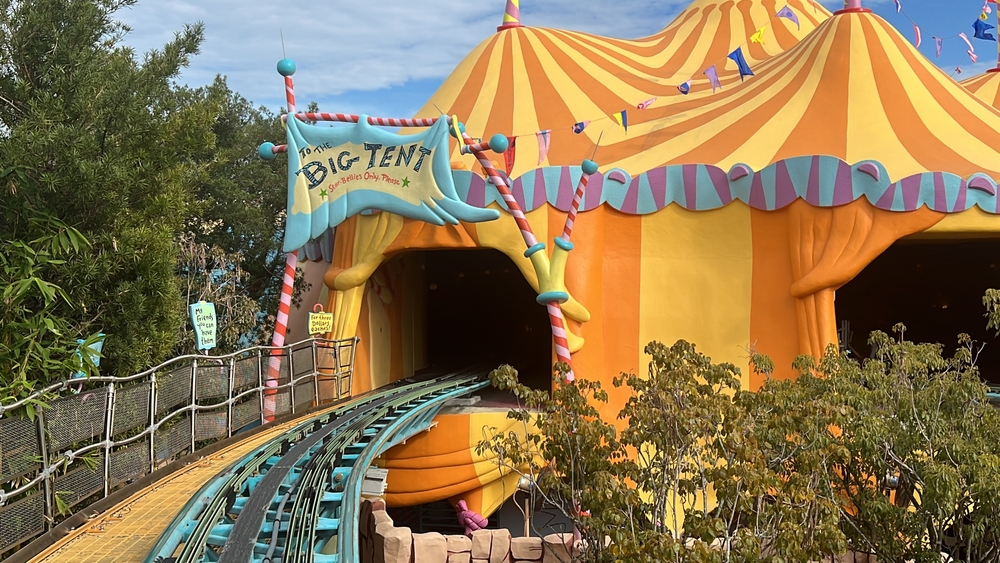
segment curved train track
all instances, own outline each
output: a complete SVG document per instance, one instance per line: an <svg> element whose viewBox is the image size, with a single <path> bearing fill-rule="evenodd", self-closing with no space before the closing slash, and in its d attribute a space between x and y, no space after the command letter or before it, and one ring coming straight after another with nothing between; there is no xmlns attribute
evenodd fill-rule
<svg viewBox="0 0 1000 563"><path fill-rule="evenodd" d="M365 472L376 457L394 445L430 427L432 419L446 401L488 386L486 368L472 368L419 381L406 380L377 390L332 411L312 417L231 465L203 488L192 498L161 536L146 559L146 563L183 563L206 562L235 563L337 563L358 561L357 511Z"/></svg>

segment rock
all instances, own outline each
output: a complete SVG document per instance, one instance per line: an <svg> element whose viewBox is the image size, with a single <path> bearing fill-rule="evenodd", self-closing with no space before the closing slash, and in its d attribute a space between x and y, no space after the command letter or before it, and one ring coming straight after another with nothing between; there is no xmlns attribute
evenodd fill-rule
<svg viewBox="0 0 1000 563"><path fill-rule="evenodd" d="M476 530L471 533L472 548L471 549L471 555L473 559L481 559L489 561L491 547L493 535L492 530Z"/></svg>
<svg viewBox="0 0 1000 563"><path fill-rule="evenodd" d="M449 553L447 563L471 563L471 554L468 552L461 552L457 553Z"/></svg>
<svg viewBox="0 0 1000 563"><path fill-rule="evenodd" d="M397 528L389 524L382 524L377 527L375 537L376 561L381 553L383 563L410 563L412 552L412 537L411 530L406 527Z"/></svg>
<svg viewBox="0 0 1000 563"><path fill-rule="evenodd" d="M450 535L445 536L447 544L447 549L449 553L471 552L472 548L472 541L468 536L460 535Z"/></svg>
<svg viewBox="0 0 1000 563"><path fill-rule="evenodd" d="M546 536L542 539L543 549L543 555L542 559L543 563L566 563L572 560L573 553L572 546L574 542L574 538L572 533L554 533Z"/></svg>
<svg viewBox="0 0 1000 563"><path fill-rule="evenodd" d="M511 535L508 529L492 530L492 541L489 559L490 563L509 563L510 559L510 553Z"/></svg>
<svg viewBox="0 0 1000 563"><path fill-rule="evenodd" d="M510 539L510 549L512 557L516 560L525 560L536 561L542 559L543 554L542 547L542 539L537 537L518 537Z"/></svg>
<svg viewBox="0 0 1000 563"><path fill-rule="evenodd" d="M442 534L436 532L426 533L412 534L413 550L413 559L414 563L441 563L447 561L448 557L447 542L445 538Z"/></svg>

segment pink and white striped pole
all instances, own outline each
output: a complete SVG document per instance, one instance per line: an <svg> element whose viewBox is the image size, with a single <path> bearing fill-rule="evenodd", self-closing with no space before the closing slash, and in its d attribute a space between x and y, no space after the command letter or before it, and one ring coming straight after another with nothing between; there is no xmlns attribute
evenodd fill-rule
<svg viewBox="0 0 1000 563"><path fill-rule="evenodd" d="M277 316L271 346L278 349L284 345L296 272L298 255L297 251L287 253ZM272 351L269 359L263 408L263 418L265 423L273 421L275 416L277 389L282 357L277 349ZM283 59L277 63L277 71L284 77L287 106L288 114L294 114L295 108L294 87L292 77L295 71L295 63L289 59Z"/></svg>
<svg viewBox="0 0 1000 563"><path fill-rule="evenodd" d="M525 254L526 258L538 251L544 251L544 243L539 243L532 230L522 210L510 191L506 182L482 151L483 144L470 137L459 123L452 123L453 129L461 134L466 149L472 153L486 172L489 180L497 189L514 219L528 248ZM570 366L570 370L565 377L567 381L574 381L574 376L571 357L564 319L559 302L555 300L547 300L545 304L549 318L557 360ZM497 144L502 139L506 151L506 139L501 136L495 136ZM493 147L494 139L488 144Z"/></svg>

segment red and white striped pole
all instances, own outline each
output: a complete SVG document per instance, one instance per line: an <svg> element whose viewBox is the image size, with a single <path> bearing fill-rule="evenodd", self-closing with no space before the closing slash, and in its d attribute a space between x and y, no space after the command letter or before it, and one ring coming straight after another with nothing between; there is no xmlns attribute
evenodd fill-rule
<svg viewBox="0 0 1000 563"><path fill-rule="evenodd" d="M460 133L465 144L464 148L475 156L487 174L489 180L497 189L514 219L528 248L524 255L529 258L533 253L544 250L544 243L538 242L522 210L510 191L505 181L482 151L482 143L475 140L466 133L460 123L452 123L453 131ZM574 375L565 324L559 301L555 300L547 300L545 304L548 312L557 360L570 366L570 370L565 377L568 382L574 380ZM489 143L490 147L499 152L506 150L506 138L497 134ZM494 146L494 142L498 145L503 145L503 150L497 150L500 146Z"/></svg>
<svg viewBox="0 0 1000 563"><path fill-rule="evenodd" d="M287 253L279 304L271 346L278 349L284 345L296 272L298 255L297 250ZM273 421L275 416L277 389L282 357L279 350L272 350L268 365L263 416L265 423ZM277 71L284 77L287 106L287 111L290 115L295 113L294 87L292 77L296 69L293 61L289 59L283 59L277 63Z"/></svg>
<svg viewBox="0 0 1000 563"><path fill-rule="evenodd" d="M581 167L583 172L579 181L563 230L562 239L569 242L575 222L590 176L597 172L598 168L597 163L591 160L584 160Z"/></svg>

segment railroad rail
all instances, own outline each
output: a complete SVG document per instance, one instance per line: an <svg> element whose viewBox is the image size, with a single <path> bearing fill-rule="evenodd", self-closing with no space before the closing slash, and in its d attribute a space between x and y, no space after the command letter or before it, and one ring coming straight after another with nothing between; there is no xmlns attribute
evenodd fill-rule
<svg viewBox="0 0 1000 563"><path fill-rule="evenodd" d="M488 386L488 368L472 368L459 372L439 375L421 381L407 380L377 390L332 411L312 417L232 465L200 490L167 528L146 558L146 563L240 562L283 563L334 563L358 561L357 509L360 505L363 477L374 459L393 446L431 426L434 415L449 400Z"/></svg>

